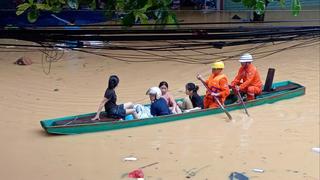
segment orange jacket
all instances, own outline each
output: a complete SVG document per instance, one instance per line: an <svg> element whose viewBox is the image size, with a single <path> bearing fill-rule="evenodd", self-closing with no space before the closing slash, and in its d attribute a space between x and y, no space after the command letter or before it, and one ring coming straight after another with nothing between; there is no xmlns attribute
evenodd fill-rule
<svg viewBox="0 0 320 180"><path fill-rule="evenodd" d="M209 78L205 82L212 91L216 93L220 93L220 98L221 100L222 98L223 102L230 93L230 91L228 85L228 80L226 75L222 74L220 74L216 76L212 74L211 74ZM211 98L211 92L210 92L207 90L206 95L208 96L209 94Z"/></svg>
<svg viewBox="0 0 320 180"><path fill-rule="evenodd" d="M243 80L243 82L240 86L240 90L243 91L249 87L250 86L254 86L260 88L262 88L262 83L260 77L260 75L256 67L252 64L248 64L245 68L243 67L240 68L237 75L231 84L232 86L239 85L241 80Z"/></svg>

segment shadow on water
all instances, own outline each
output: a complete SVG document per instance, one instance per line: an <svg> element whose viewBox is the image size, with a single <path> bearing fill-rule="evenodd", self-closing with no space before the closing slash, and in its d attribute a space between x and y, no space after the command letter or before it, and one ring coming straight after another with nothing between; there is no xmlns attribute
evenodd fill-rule
<svg viewBox="0 0 320 180"><path fill-rule="evenodd" d="M36 133L37 136L48 137L61 137L64 135L60 134L62 135L58 134L50 134L46 132L42 129L38 129L33 131L35 135Z"/></svg>

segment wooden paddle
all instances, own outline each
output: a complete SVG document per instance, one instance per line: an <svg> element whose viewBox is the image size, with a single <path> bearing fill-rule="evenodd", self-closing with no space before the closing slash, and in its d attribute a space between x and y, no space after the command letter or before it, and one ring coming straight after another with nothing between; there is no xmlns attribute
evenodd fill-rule
<svg viewBox="0 0 320 180"><path fill-rule="evenodd" d="M213 96L215 100L218 104L222 110L223 110L230 120L232 120L232 116L230 114L223 106L219 100L216 96ZM209 92L213 92L202 79L199 79Z"/></svg>
<svg viewBox="0 0 320 180"><path fill-rule="evenodd" d="M242 105L244 109L246 114L247 114L248 118L250 116L248 112L245 104L242 97L241 96L240 92L237 90L239 89L233 88L230 86L233 90L235 92L236 92L237 95L240 101L240 102Z"/></svg>

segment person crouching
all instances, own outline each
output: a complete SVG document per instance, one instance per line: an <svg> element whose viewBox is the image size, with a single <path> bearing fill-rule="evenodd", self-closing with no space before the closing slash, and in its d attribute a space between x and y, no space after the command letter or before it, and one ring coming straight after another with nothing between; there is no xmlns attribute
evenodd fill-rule
<svg viewBox="0 0 320 180"><path fill-rule="evenodd" d="M252 64L253 58L249 53L246 53L241 56L239 61L241 64L241 66L236 77L234 79L231 84L232 88L247 94L247 100L251 100L255 99L255 96L261 94L262 90L262 83L259 72L258 71L256 67Z"/></svg>
<svg viewBox="0 0 320 180"><path fill-rule="evenodd" d="M156 87L152 87L145 93L150 96L149 97L151 102L151 105L150 110L152 115L155 116L159 116L172 114L172 112L170 110L166 100L162 97L161 96L162 94L160 88Z"/></svg>

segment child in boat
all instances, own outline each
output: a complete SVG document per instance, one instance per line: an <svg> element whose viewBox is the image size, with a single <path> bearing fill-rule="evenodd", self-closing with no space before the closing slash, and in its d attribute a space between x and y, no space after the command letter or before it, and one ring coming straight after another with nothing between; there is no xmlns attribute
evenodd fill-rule
<svg viewBox="0 0 320 180"><path fill-rule="evenodd" d="M95 116L92 120L100 120L100 114L104 105L105 109L105 110L107 114L107 117L118 119L125 119L125 115L131 114L133 115L136 120L137 118L137 114L136 112L133 108L133 103L131 102L126 103L118 105L116 103L117 100L117 96L115 92L115 88L116 88L119 82L119 78L115 75L113 75L109 77L108 87L105 92L104 97L101 102L98 108L97 112Z"/></svg>
<svg viewBox="0 0 320 180"><path fill-rule="evenodd" d="M161 91L162 95L162 96L166 101L170 109L174 114L181 113L181 110L177 104L174 98L168 91L168 83L165 81L163 81L159 83L159 87Z"/></svg>
<svg viewBox="0 0 320 180"><path fill-rule="evenodd" d="M170 110L168 105L166 101L161 95L161 90L157 87L153 87L149 89L146 94L149 95L150 101L151 101L151 105L150 110L152 115L155 116L167 115L172 114L171 110Z"/></svg>
<svg viewBox="0 0 320 180"><path fill-rule="evenodd" d="M197 92L199 88L198 86L197 86L193 83L187 83L186 86L186 90L185 92L188 97L184 98L183 102L180 101L177 103L181 109L185 110L198 109L203 109L204 107L203 101L201 97L199 96Z"/></svg>

